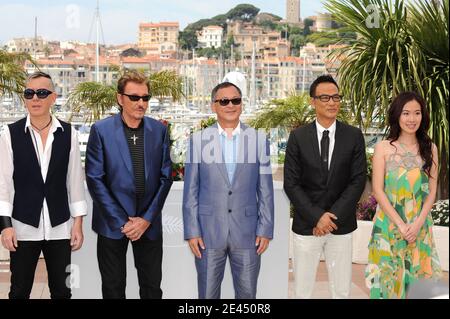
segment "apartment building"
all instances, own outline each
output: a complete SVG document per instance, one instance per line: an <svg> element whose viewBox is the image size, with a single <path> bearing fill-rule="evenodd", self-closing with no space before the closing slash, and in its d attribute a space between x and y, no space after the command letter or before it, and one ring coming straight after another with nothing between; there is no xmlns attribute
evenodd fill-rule
<svg viewBox="0 0 450 319"><path fill-rule="evenodd" d="M178 72L178 60L169 58L161 58L160 56L150 55L149 56L139 57L122 57L120 61L120 65L124 68L131 69L138 69L153 72L151 73L157 72L164 71L168 70Z"/></svg>
<svg viewBox="0 0 450 319"><path fill-rule="evenodd" d="M211 26L207 26L202 28L202 30L197 33L197 39L200 47L205 48L218 48L222 46L223 36L223 28L220 26L213 25Z"/></svg>
<svg viewBox="0 0 450 319"><path fill-rule="evenodd" d="M13 53L17 53L22 52L32 54L36 52L44 52L44 49L47 43L41 36L34 38L15 38L6 42L7 51Z"/></svg>
<svg viewBox="0 0 450 319"><path fill-rule="evenodd" d="M179 23L177 22L165 22L153 23L140 23L139 26L138 47L143 50L144 50L149 54L160 54L167 51L176 51L178 47Z"/></svg>
<svg viewBox="0 0 450 319"><path fill-rule="evenodd" d="M228 36L232 35L234 39L234 43L238 46L237 50L246 58L251 58L253 50L253 44L255 43L257 53L256 51L257 58L269 59L277 57L281 57L288 56L290 51L290 43L281 37L281 32L275 31L268 31L261 27L248 22L237 21L233 21L228 24Z"/></svg>

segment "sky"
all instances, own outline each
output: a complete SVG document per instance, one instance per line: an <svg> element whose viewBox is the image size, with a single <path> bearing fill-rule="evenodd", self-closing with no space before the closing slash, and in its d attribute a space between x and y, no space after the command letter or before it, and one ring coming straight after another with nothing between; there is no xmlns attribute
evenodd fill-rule
<svg viewBox="0 0 450 319"><path fill-rule="evenodd" d="M269 12L285 18L285 0L100 0L100 11L103 35L100 41L106 44L114 44L133 43L137 42L139 22L179 21L181 31L188 24L204 18L210 18L216 15L225 13L232 8L241 3L248 3L260 8L261 12ZM92 25L96 4L96 0L28 0L20 1L0 0L0 44L5 44L8 40L18 37L34 37L35 16L38 20L38 35L48 40L58 40L62 41L75 40L83 42L95 42L95 30ZM324 11L320 0L301 0L301 17L304 18Z"/></svg>

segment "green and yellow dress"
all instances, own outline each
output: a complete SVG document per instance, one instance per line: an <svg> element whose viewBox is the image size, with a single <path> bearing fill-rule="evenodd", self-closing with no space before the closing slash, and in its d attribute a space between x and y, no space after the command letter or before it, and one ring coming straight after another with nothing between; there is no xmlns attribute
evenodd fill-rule
<svg viewBox="0 0 450 319"><path fill-rule="evenodd" d="M378 299L405 298L409 286L418 279L425 278L439 278L442 273L432 233L433 220L429 213L414 243L410 244L403 239L397 227L381 209L379 204L374 219L374 225L370 242L368 247L369 251L368 263L365 273L367 286L370 290L370 298ZM384 190L390 202L405 223L412 223L420 214L424 202L429 193L429 180L422 168L423 162L420 156L406 151L402 153L398 151L386 157L385 182Z"/></svg>

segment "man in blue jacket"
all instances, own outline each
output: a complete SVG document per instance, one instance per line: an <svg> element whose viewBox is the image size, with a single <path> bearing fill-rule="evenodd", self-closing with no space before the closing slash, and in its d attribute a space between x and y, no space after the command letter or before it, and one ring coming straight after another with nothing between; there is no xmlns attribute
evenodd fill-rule
<svg viewBox="0 0 450 319"><path fill-rule="evenodd" d="M193 135L190 145L186 164L183 203L184 235L195 257L195 262L198 275L198 298L220 298L220 290L227 257L230 261L236 299L255 299L257 292L257 284L262 254L267 248L273 236L274 220L274 206L273 187L268 140L263 132L258 132L239 121L242 110L242 99L241 90L229 81L216 86L212 92L212 109L217 115L217 124Z"/></svg>
<svg viewBox="0 0 450 319"><path fill-rule="evenodd" d="M162 291L160 287L162 274L162 233L161 212L172 183L168 128L156 120L144 116L148 106L150 86L147 78L138 72L130 71L119 79L117 99L122 111L119 114L97 122L92 126L87 147L86 166L86 179L93 202L93 230L98 234L97 255L102 281L102 290L103 298L125 298L126 278L126 253L129 241L132 242L135 264L137 270L141 299L162 298Z"/></svg>

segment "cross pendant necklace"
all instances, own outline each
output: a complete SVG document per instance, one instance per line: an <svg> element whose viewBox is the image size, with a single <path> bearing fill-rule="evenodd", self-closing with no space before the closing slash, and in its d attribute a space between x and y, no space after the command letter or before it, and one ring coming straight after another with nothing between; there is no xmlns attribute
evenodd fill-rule
<svg viewBox="0 0 450 319"><path fill-rule="evenodd" d="M134 133L132 137L130 137L131 141L132 139L135 146L136 145L136 141L138 138Z"/></svg>

